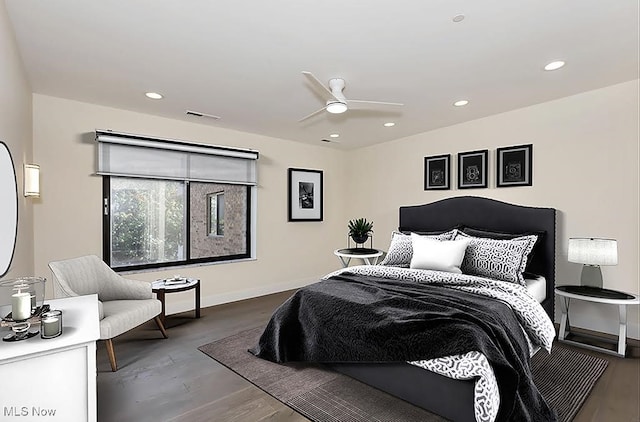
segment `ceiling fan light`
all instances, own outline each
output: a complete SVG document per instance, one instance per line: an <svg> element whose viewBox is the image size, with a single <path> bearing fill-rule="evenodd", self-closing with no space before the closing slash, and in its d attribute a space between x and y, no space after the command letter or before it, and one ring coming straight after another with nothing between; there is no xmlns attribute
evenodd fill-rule
<svg viewBox="0 0 640 422"><path fill-rule="evenodd" d="M347 107L346 103L335 101L336 102L331 102L327 104L326 109L329 113L336 114L345 113L343 112L347 111Z"/></svg>

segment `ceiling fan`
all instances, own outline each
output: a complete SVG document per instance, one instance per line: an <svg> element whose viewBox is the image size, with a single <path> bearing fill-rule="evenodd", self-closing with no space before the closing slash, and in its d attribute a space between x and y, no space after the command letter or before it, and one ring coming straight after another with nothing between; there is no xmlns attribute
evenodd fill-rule
<svg viewBox="0 0 640 422"><path fill-rule="evenodd" d="M310 72L304 70L302 73L318 92L322 94L326 102L325 106L315 111L299 120L301 122L325 110L330 113L335 114L343 113L348 110L351 104L373 104L387 106L404 106L400 103L363 100L349 100L344 96L343 91L345 87L345 81L340 78L329 79L329 89Z"/></svg>

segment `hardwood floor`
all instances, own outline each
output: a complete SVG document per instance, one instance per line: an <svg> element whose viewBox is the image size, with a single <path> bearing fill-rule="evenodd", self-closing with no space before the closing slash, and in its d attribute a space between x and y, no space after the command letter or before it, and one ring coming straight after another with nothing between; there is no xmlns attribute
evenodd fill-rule
<svg viewBox="0 0 640 422"><path fill-rule="evenodd" d="M300 422L308 420L197 350L197 347L247 329L264 325L275 308L289 296L289 292L203 309L201 319L192 319L193 312L169 317L166 323L169 339L164 339L153 321L117 338L114 343L119 370L112 374L103 341L98 344L98 417L99 422L144 421L159 421ZM640 358L623 359L579 349L585 353L589 353L608 359L609 365L574 421L640 422L639 402Z"/></svg>

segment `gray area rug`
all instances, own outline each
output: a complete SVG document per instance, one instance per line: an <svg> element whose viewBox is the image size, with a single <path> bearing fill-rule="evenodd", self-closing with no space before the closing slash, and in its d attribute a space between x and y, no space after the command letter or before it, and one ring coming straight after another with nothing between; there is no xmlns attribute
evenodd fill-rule
<svg viewBox="0 0 640 422"><path fill-rule="evenodd" d="M219 362L272 396L315 422L376 422L391 421L420 422L445 421L445 419L350 378L327 369L320 365L301 363L277 364L257 358L246 351L255 345L263 329L258 327L200 347L200 351ZM555 345L551 355L544 352L537 353L532 360L532 368L535 382L543 395L557 412L560 421L571 421L607 366L606 360L581 353Z"/></svg>

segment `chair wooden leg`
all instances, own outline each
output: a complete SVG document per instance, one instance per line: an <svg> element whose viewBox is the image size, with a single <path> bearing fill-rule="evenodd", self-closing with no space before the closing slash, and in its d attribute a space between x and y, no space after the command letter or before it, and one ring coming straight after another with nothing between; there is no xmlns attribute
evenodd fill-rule
<svg viewBox="0 0 640 422"><path fill-rule="evenodd" d="M161 316L156 316L154 319L163 336L165 339L168 338L165 328L160 317Z"/></svg>
<svg viewBox="0 0 640 422"><path fill-rule="evenodd" d="M105 342L109 359L111 367L113 372L117 372L117 366L115 354L113 344L111 339L106 339Z"/></svg>

